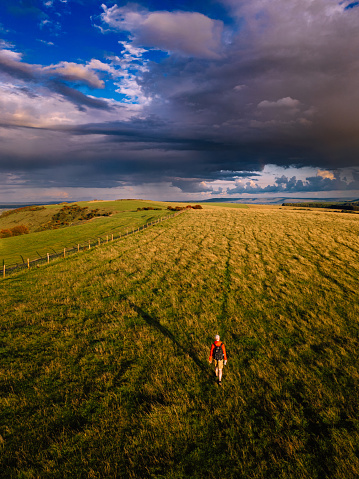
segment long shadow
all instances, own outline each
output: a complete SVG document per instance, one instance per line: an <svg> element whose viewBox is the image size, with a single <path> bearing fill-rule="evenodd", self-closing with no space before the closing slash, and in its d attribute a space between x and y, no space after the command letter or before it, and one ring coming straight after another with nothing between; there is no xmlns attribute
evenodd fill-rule
<svg viewBox="0 0 359 479"><path fill-rule="evenodd" d="M209 377L211 377L208 368L198 357L192 350L181 345L175 337L171 331L170 331L164 326L155 318L151 316L141 308L132 302L124 295L119 295L119 298L124 301L127 301L133 310L137 312L137 313L146 323L155 328L161 333L172 341L177 347L181 351L189 356L197 366L204 373Z"/></svg>
<svg viewBox="0 0 359 479"><path fill-rule="evenodd" d="M225 265L225 269L224 273L223 282L224 289L221 307L221 310L219 318L221 322L221 326L220 324L222 334L225 335L227 329L228 307L228 301L230 293L231 281L231 269L230 262L231 258L232 242L232 237L226 237L228 243L227 248L227 257Z"/></svg>

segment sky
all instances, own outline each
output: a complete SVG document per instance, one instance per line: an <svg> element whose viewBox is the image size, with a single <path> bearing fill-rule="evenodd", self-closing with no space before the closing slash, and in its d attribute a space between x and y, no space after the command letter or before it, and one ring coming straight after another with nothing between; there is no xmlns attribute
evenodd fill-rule
<svg viewBox="0 0 359 479"><path fill-rule="evenodd" d="M221 198L236 199L275 197L304 198L359 198L359 2L334 0L156 0L134 2L85 0L0 0L0 202L38 202L133 198L192 201Z"/></svg>

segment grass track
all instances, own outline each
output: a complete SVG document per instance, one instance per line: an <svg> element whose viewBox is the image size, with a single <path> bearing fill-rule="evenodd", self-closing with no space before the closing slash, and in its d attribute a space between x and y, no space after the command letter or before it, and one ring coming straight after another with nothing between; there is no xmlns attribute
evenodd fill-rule
<svg viewBox="0 0 359 479"><path fill-rule="evenodd" d="M199 211L191 211L136 235L80 255L0 282L1 312L1 428L2 458L0 470L5 477L41 477L220 478L355 478L359 469L358 377L359 249L359 221L354 215L261 208L239 209L212 207ZM222 389L218 389L207 361L211 342L217 332L224 338L229 356Z"/></svg>

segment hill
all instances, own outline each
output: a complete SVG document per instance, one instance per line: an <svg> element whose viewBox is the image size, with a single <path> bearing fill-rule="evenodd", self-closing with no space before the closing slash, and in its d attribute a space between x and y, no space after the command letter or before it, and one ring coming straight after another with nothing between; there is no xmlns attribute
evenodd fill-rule
<svg viewBox="0 0 359 479"><path fill-rule="evenodd" d="M350 212L359 211L359 201L339 202L323 202L317 201L315 202L297 202L293 203L287 202L283 203L282 206L291 207L314 208L324 208L328 209L341 210L344 212Z"/></svg>
<svg viewBox="0 0 359 479"><path fill-rule="evenodd" d="M241 209L206 206L203 210L192 210L137 234L66 259L0 281L1 334L0 417L2 457L0 468L1 477L186 478L229 478L334 479L355 478L359 469L358 376L359 345L358 336L359 216L320 211L302 211L275 207ZM215 382L212 367L208 364L209 346L218 332L225 343L228 354L222 389Z"/></svg>
<svg viewBox="0 0 359 479"><path fill-rule="evenodd" d="M282 197L270 197L260 196L258 197L247 197L245 198L241 197L211 198L203 201L203 203L210 203L214 202L221 203L228 203L241 204L241 203L257 205L263 204L280 205L288 202L292 203L296 203L300 202L303 203L312 202L335 203L341 202L342 203L358 202L359 200L354 198L304 198Z"/></svg>
<svg viewBox="0 0 359 479"><path fill-rule="evenodd" d="M147 201L143 200L119 200L115 201L96 201L43 205L31 205L7 210L0 215L0 230L23 224L29 229L29 232L36 232L54 228L56 220L52 220L54 216L58 215L67 211L67 215L63 213L63 223L60 222L57 227L79 224L80 218L83 222L97 216L107 216L130 211L135 211L140 207L166 208L169 203ZM77 215L69 215L69 210L75 209L79 210Z"/></svg>
<svg viewBox="0 0 359 479"><path fill-rule="evenodd" d="M123 232L143 225L159 217L166 215L168 206L173 206L173 203L156 202L140 200L120 200L107 202L103 201L81 202L69 204L65 203L54 205L30 206L9 210L0 215L0 231L10 231L20 226L25 226L31 235L12 236L0 239L0 259L9 266L15 263L21 263L27 259L33 260L40 257L46 257L46 254L72 247L78 244L85 244L89 240L93 240L115 232Z"/></svg>

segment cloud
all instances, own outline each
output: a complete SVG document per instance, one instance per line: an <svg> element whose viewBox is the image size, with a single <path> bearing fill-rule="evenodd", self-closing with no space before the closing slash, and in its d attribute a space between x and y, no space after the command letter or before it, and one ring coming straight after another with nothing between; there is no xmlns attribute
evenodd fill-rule
<svg viewBox="0 0 359 479"><path fill-rule="evenodd" d="M148 60L144 59L144 55L148 52L146 49L136 47L129 42L121 41L123 42L119 42L122 48L121 56L111 56L107 57L113 66L112 69L116 71L117 77L115 84L118 88L116 92L122 96L122 102L129 104L147 104L151 100L150 96L145 95L140 85L143 73L148 71ZM120 68L118 70L113 67Z"/></svg>
<svg viewBox="0 0 359 479"><path fill-rule="evenodd" d="M79 180L82 187L109 187L154 184L193 194L217 194L229 186L229 193L291 193L358 189L357 169L359 154L359 90L358 35L359 9L337 0L251 0L221 0L227 11L226 23L210 18L208 3L204 2L208 14L189 12L150 11L137 5L103 7L102 26L111 31L111 47L105 58L90 58L83 62L61 61L48 66L28 64L14 46L3 43L0 53L0 96L2 153L0 168L29 174L31 181L43 186L47 181L72 186ZM286 168L290 166L313 168L313 173L302 179L301 174L279 175L276 180L263 182L260 175L267 164ZM344 180L341 168L353 168L352 180ZM116 90L117 101L100 98L100 94L109 97ZM93 95L84 95L88 88L93 88ZM118 43L112 43L116 31Z"/></svg>
<svg viewBox="0 0 359 479"><path fill-rule="evenodd" d="M135 44L173 52L186 56L214 59L220 58L221 38L223 23L196 12L174 12L162 11L150 12L136 5L132 4L122 7L114 6L109 8L102 4L104 12L101 16L103 22L108 24L112 28L130 33Z"/></svg>
<svg viewBox="0 0 359 479"><path fill-rule="evenodd" d="M47 67L43 67L43 71L58 78L62 78L70 82L79 82L87 85L92 88L104 89L104 82L98 76L94 71L93 68L99 70L104 70L102 62L87 65L83 65L72 62L63 61L55 65L51 65Z"/></svg>
<svg viewBox="0 0 359 479"><path fill-rule="evenodd" d="M318 176L324 179L328 179L333 180L335 179L335 177L334 173L326 170L318 170L317 175Z"/></svg>
<svg viewBox="0 0 359 479"><path fill-rule="evenodd" d="M12 77L40 82L41 81L45 82L48 80L64 80L70 83L76 83L84 85L94 89L103 89L105 85L103 80L99 78L98 71L107 72L116 76L116 70L110 65L102 62L96 59L93 59L85 65L72 62L63 61L58 63L47 66L26 63L22 61L22 54L7 48L2 48L0 51L0 71L7 74Z"/></svg>
<svg viewBox="0 0 359 479"><path fill-rule="evenodd" d="M246 85L237 85L232 89L238 92L241 91L246 88Z"/></svg>
<svg viewBox="0 0 359 479"><path fill-rule="evenodd" d="M89 96L60 82L55 81L48 84L52 91L56 92L70 100L73 104L77 105L80 111L86 111L85 107L100 109L110 110L112 108L107 101Z"/></svg>
<svg viewBox="0 0 359 479"><path fill-rule="evenodd" d="M189 193L213 193L213 188L207 185L206 181L198 181L198 179L194 179L186 178L187 179L179 178L174 178L171 182L172 186L179 188L182 192Z"/></svg>
<svg viewBox="0 0 359 479"><path fill-rule="evenodd" d="M286 194L314 192L350 191L357 190L359 189L359 182L357 179L352 181L346 181L336 177L332 172L324 171L318 171L318 176L308 177L304 180L298 179L294 176L289 178L284 175L275 179L275 181L273 185L262 186L251 180L244 183L242 180L237 180L235 188L227 188L227 194L258 194L275 193Z"/></svg>
<svg viewBox="0 0 359 479"><path fill-rule="evenodd" d="M42 39L37 39L38 42L51 46L54 46L54 43L50 41L46 41Z"/></svg>
<svg viewBox="0 0 359 479"><path fill-rule="evenodd" d="M0 72L4 73L10 76L21 79L30 81L35 79L39 68L37 65L30 65L22 62L22 54L14 51L10 49L0 49Z"/></svg>
<svg viewBox="0 0 359 479"><path fill-rule="evenodd" d="M157 65L152 65L139 83L147 96L157 100L151 106L152 113L175 120L192 132L205 130L228 149L233 151L232 166L237 167L238 163L245 169L247 161L265 164L272 162L280 166L296 165L300 167L306 165L325 169L329 167L356 166L358 162L359 146L359 94L356 86L359 80L357 53L359 42L357 31L359 9L345 11L344 6L332 1L316 0L285 2L281 0L265 1L255 0L251 2L238 1L224 2L232 8L232 13L241 27L234 28L222 56L217 62L207 62L203 59L167 58Z"/></svg>
<svg viewBox="0 0 359 479"><path fill-rule="evenodd" d="M290 97L285 97L287 98L282 98L276 101L271 101L265 100L261 101L258 105L258 108L286 108L293 109L297 110L297 109L300 104L301 103L297 100L293 99Z"/></svg>
<svg viewBox="0 0 359 479"><path fill-rule="evenodd" d="M85 85L94 89L103 89L105 85L103 80L99 78L97 71L106 71L113 74L111 67L106 68L105 64L99 61L93 60L87 65L64 61L54 65L46 66L31 64L22 61L22 55L19 53L10 49L0 49L0 81L2 73L6 80L20 80L35 89L41 90L41 94L44 95L44 89L57 94L61 94L67 100L72 102L80 108L96 108L111 109L110 104L104 100L96 99L77 90L74 86Z"/></svg>

